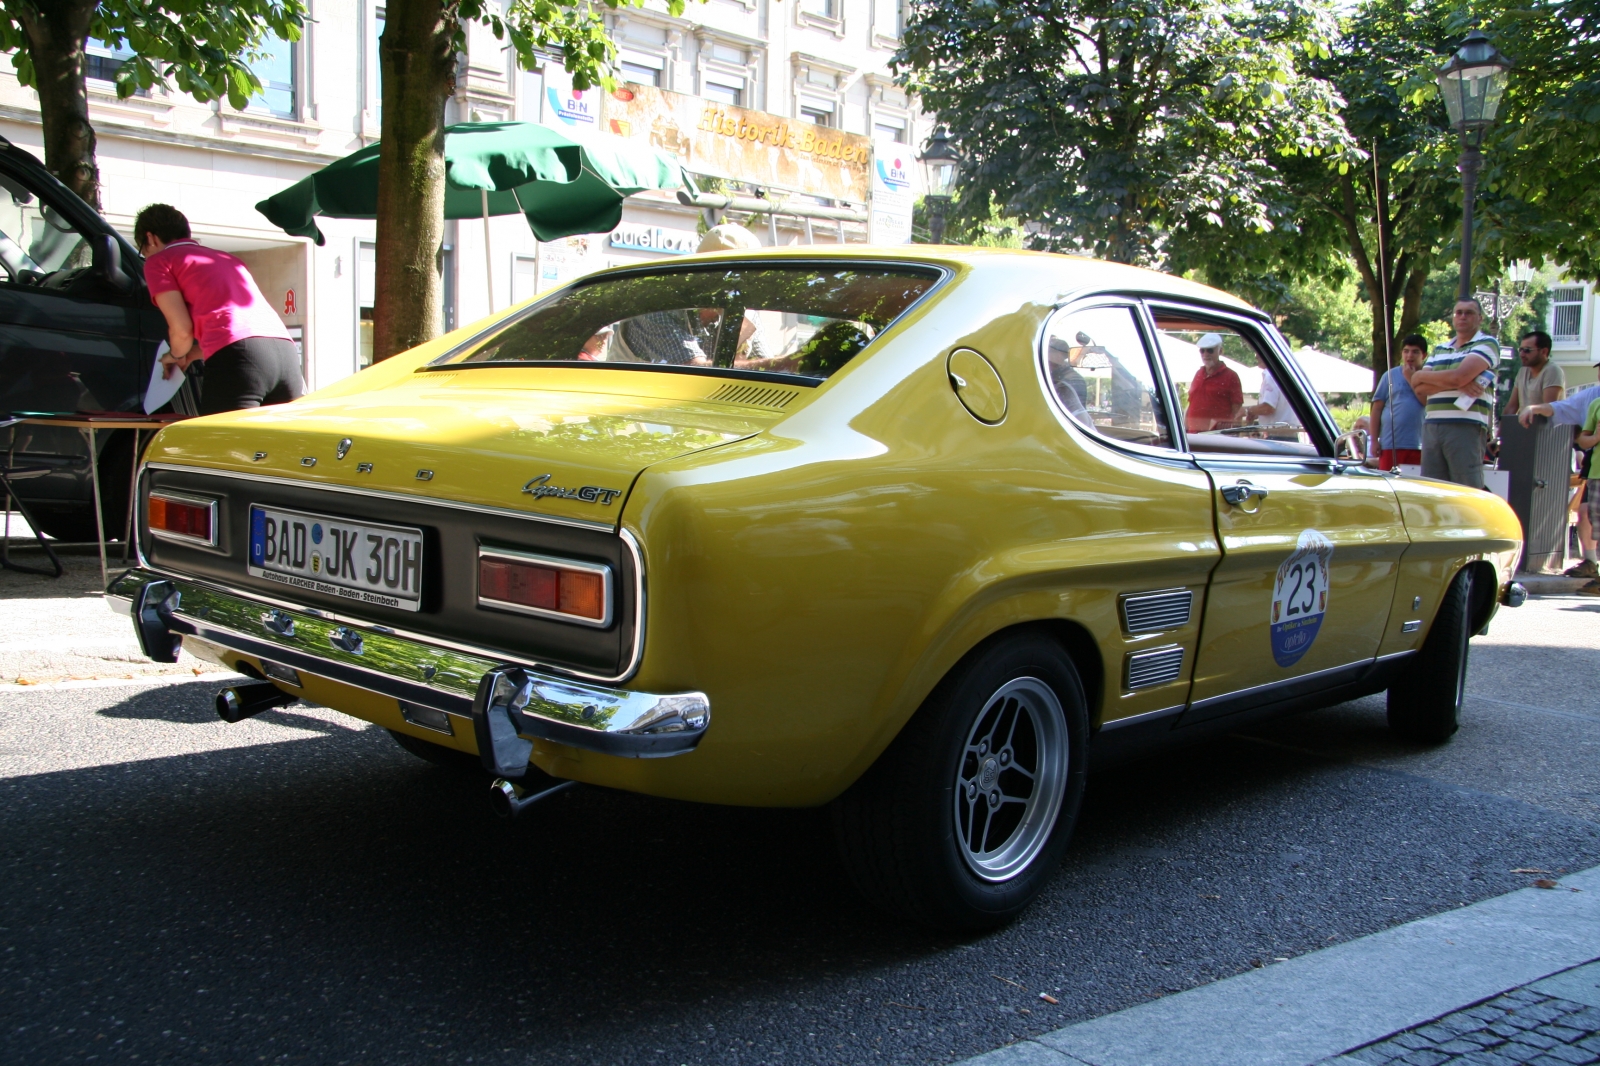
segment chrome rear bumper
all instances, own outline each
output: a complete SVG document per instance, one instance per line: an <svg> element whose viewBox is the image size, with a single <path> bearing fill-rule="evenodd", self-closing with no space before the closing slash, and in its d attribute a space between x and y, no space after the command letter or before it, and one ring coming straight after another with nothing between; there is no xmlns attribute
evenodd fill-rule
<svg viewBox="0 0 1600 1066"><path fill-rule="evenodd" d="M313 610L270 606L197 582L168 578L140 568L117 576L105 592L109 603L131 616L145 654L159 661L174 661L178 638L186 637L425 708L471 719L486 768L505 777L522 776L534 738L605 754L630 757L665 757L694 750L709 726L709 701L703 693L660 695L606 687L559 677L527 665L490 659L344 620L330 619Z"/></svg>

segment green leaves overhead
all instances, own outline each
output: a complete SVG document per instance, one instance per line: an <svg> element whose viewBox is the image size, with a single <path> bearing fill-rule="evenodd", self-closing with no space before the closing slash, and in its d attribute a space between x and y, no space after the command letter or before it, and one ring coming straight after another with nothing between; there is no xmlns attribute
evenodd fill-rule
<svg viewBox="0 0 1600 1066"><path fill-rule="evenodd" d="M1027 219L1040 246L1153 265L1184 265L1200 242L1297 227L1273 161L1282 156L1345 158L1354 150L1337 117L1338 99L1327 84L1304 73L1308 60L1327 54L1337 29L1328 6L1292 3L1269 8L1207 0L1029 0L1001 5L983 1L928 0L913 7L897 62L909 87L951 128L966 158L962 202Z"/></svg>
<svg viewBox="0 0 1600 1066"><path fill-rule="evenodd" d="M307 10L303 0L232 0L224 4L209 0L102 0L98 3L80 1L79 7L92 9L87 35L114 49L129 49L134 54L117 69L116 92L123 98L158 85L172 85L202 101L224 99L240 110L263 88L249 65L263 57L260 46L269 34L290 42L300 39ZM5 0L0 5L0 49L11 51L16 74L23 85L36 85L36 70L21 20L37 16L45 0Z"/></svg>

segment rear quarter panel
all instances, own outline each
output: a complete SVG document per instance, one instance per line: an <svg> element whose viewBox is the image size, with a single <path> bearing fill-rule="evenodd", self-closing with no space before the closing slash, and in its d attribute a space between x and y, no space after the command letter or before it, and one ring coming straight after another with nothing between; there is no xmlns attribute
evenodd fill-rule
<svg viewBox="0 0 1600 1066"><path fill-rule="evenodd" d="M534 761L559 776L687 799L755 805L812 805L831 800L867 768L949 670L986 638L1012 625L1070 620L1094 642L1104 683L1086 676L1094 721L1180 703L1186 682L1125 697L1117 683L1123 652L1152 639L1185 642L1192 662L1194 630L1131 641L1120 632L1116 595L1131 588L1195 587L1197 618L1206 575L1217 557L1206 476L1179 463L1161 467L1088 443L1064 430L1039 387L1033 356L1040 327L1061 295L1047 269L1010 266L956 277L947 291L918 309L876 350L831 379L807 408L757 437L649 468L629 499L622 521L643 546L648 586L646 656L631 686L652 691L704 690L711 698L712 726L696 752L666 760L622 760L540 744ZM992 360L1006 385L1009 411L999 427L980 424L955 399L944 367L948 351L966 345Z"/></svg>

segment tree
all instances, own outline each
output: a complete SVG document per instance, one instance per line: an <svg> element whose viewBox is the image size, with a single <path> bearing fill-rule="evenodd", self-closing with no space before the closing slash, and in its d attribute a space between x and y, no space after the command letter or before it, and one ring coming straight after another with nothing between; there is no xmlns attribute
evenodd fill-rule
<svg viewBox="0 0 1600 1066"><path fill-rule="evenodd" d="M1393 339L1417 331L1425 282L1447 251L1459 227L1461 184L1455 165L1458 143L1434 84L1435 74L1464 30L1449 0L1367 0L1343 23L1336 47L1310 64L1312 73L1328 82L1342 98L1341 118L1358 151L1333 160L1285 157L1279 160L1279 173L1294 196L1294 209L1310 229L1332 225L1323 235L1347 251L1370 306L1371 364L1377 374L1399 358Z"/></svg>
<svg viewBox="0 0 1600 1066"><path fill-rule="evenodd" d="M226 5L203 0L0 0L0 49L10 51L20 84L36 87L39 97L46 168L93 207L100 206L95 134L89 119L85 72L86 43L91 37L113 48L127 47L134 53L117 71L116 86L120 97L169 82L203 102L226 97L232 106L242 110L262 86L249 67L268 32L288 41L299 39L306 11L304 0L230 0Z"/></svg>
<svg viewBox="0 0 1600 1066"><path fill-rule="evenodd" d="M1480 247L1491 264L1524 258L1565 264L1576 277L1600 278L1600 249L1594 238L1600 230L1600 184L1593 179L1600 153L1600 11L1593 0L1557 0L1553 2L1515 5L1506 2L1485 27L1515 63L1498 124L1486 152L1482 182L1490 190L1492 226L1486 227Z"/></svg>
<svg viewBox="0 0 1600 1066"><path fill-rule="evenodd" d="M1335 30L1329 5L1246 5L1214 0L927 0L912 7L896 62L905 82L951 131L966 159L956 212L995 210L1036 224L1036 246L1093 253L1116 261L1182 268L1214 259L1220 245L1236 256L1257 254L1255 239L1297 225L1272 162L1277 156L1347 153L1332 91L1302 70L1307 59L1323 54ZM1295 242L1278 240L1273 249L1292 249Z"/></svg>
<svg viewBox="0 0 1600 1066"><path fill-rule="evenodd" d="M548 53L560 53L576 89L615 85L609 74L616 50L606 35L601 9L583 0L490 0L389 0L379 46L382 106L377 219L374 355L379 360L422 343L437 335L441 324L445 177L445 106L455 87L457 56L464 50L467 23L488 25L498 39L508 40L521 66L531 69ZM645 0L604 0L606 7L643 6ZM685 0L667 0L671 14L681 14Z"/></svg>

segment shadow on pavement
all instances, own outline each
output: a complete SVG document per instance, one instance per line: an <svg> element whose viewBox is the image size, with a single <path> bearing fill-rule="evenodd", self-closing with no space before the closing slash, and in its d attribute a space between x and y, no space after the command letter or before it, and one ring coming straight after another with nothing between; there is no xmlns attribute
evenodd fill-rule
<svg viewBox="0 0 1600 1066"><path fill-rule="evenodd" d="M227 685L225 681L217 680L203 685L192 682L155 686L132 694L120 702L98 710L96 714L102 717L117 719L161 721L184 725L212 725L220 721L213 703L214 693ZM307 715L294 713L295 709L309 706L298 702L253 716L252 720L333 734L344 733L350 730Z"/></svg>
<svg viewBox="0 0 1600 1066"><path fill-rule="evenodd" d="M0 781L0 920L8 950L0 954L0 1057L21 1063L118 1050L143 1057L337 1061L609 1062L934 1061L964 1054L1297 952L1521 885L1503 855L1507 835L1539 838L1515 850L1521 862L1600 860L1595 828L1509 804L1487 805L1429 784L1230 740L1105 774L1093 783L1077 841L1047 894L1016 927L972 941L929 934L877 916L854 894L836 857L825 811L721 809L581 787L509 824L487 813L486 781L423 766L373 730ZM132 717L164 714L154 693L140 693L109 714ZM1035 993L1054 987L1064 1003L1049 1014Z"/></svg>

